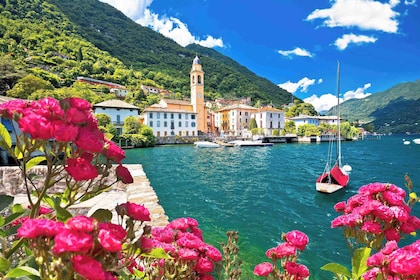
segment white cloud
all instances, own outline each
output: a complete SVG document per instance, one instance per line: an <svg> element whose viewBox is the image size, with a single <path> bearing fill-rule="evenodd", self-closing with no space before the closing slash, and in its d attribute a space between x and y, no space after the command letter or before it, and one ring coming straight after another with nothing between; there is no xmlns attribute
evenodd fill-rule
<svg viewBox="0 0 420 280"><path fill-rule="evenodd" d="M399 4L400 0L392 0L388 3L382 3L378 1L370 0L335 0L330 9L317 9L310 14L306 19L309 20L324 19L324 25L330 27L357 27L363 30L372 30L381 31L389 33L396 33L398 30L398 26L399 22L395 19L400 14L392 9Z"/></svg>
<svg viewBox="0 0 420 280"><path fill-rule="evenodd" d="M278 53L284 56L291 57L293 55L300 56L304 56L311 57L314 55L312 54L306 50L301 48L296 47L295 49L291 50L283 51L285 50L278 50Z"/></svg>
<svg viewBox="0 0 420 280"><path fill-rule="evenodd" d="M344 34L342 37L337 39L334 44L339 48L337 49L343 50L347 48L349 44L358 44L369 43L373 43L377 41L377 38L370 36L361 35L349 34Z"/></svg>
<svg viewBox="0 0 420 280"><path fill-rule="evenodd" d="M174 17L168 17L164 15L158 15L147 8L152 4L153 0L126 0L122 1L116 0L100 0L113 6L121 11L126 15L141 25L152 29L173 40L184 47L190 44L195 43L209 48L218 47L223 47L224 45L222 38L215 38L210 35L206 35L204 39L196 37L188 30L188 26L179 19Z"/></svg>
<svg viewBox="0 0 420 280"><path fill-rule="evenodd" d="M338 104L337 98L336 94L327 93L319 96L315 95L308 97L303 100L304 102L312 104L318 112L323 112L328 110L334 106ZM369 82L362 87L360 87L355 90L351 90L344 93L343 98L340 98L340 103L347 100L356 98L359 99L364 98L372 94L367 92L367 90L371 85Z"/></svg>
<svg viewBox="0 0 420 280"><path fill-rule="evenodd" d="M313 85L315 83L315 79L310 79L306 77L304 77L296 83L294 83L290 81L288 81L282 84L278 84L279 87L284 89L293 94L299 89L300 89L300 92L307 92L309 86ZM317 81L319 82L317 83L322 83L322 79L321 79Z"/></svg>

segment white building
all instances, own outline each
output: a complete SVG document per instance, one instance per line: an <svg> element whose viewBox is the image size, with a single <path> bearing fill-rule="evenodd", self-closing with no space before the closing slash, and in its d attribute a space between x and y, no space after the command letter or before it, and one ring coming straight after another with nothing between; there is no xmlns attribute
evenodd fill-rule
<svg viewBox="0 0 420 280"><path fill-rule="evenodd" d="M139 108L136 106L117 99L113 99L102 102L93 105L93 112L96 114L105 114L110 116L112 123L117 130L118 134L122 134L123 126L125 118L130 116L139 117Z"/></svg>
<svg viewBox="0 0 420 280"><path fill-rule="evenodd" d="M214 120L215 122L215 127L217 127L219 132L230 135L235 136L243 136L248 131L248 127L251 119L251 114L257 110L257 109L251 106L246 105L242 104L235 104L216 111Z"/></svg>
<svg viewBox="0 0 420 280"><path fill-rule="evenodd" d="M195 136L198 134L197 125L197 113L193 111L193 107L188 101L174 100L162 99L159 104L155 104L146 108L142 114L142 119L144 124L152 128L154 135L158 137L169 136Z"/></svg>
<svg viewBox="0 0 420 280"><path fill-rule="evenodd" d="M256 112L252 113L251 118L255 118L258 128L262 128L264 131L264 136L272 136L275 129L277 129L280 133L280 130L284 129L285 117L283 111L278 109L271 106L266 106L261 108Z"/></svg>

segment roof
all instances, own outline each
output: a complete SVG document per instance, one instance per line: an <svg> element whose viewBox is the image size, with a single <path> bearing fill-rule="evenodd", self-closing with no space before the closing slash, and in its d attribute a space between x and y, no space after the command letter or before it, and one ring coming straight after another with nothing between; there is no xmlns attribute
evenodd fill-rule
<svg viewBox="0 0 420 280"><path fill-rule="evenodd" d="M120 100L116 99L112 99L102 102L98 103L93 105L94 108L98 107L113 108L132 109L134 109L139 110L140 108L136 106Z"/></svg>
<svg viewBox="0 0 420 280"><path fill-rule="evenodd" d="M248 105L242 104L235 104L228 106L221 109L217 110L217 112L226 111L235 110L239 109L246 110L254 111L258 109L256 108Z"/></svg>
<svg viewBox="0 0 420 280"><path fill-rule="evenodd" d="M161 99L161 102L163 102L167 104L182 105L191 105L190 101L183 100L167 99Z"/></svg>
<svg viewBox="0 0 420 280"><path fill-rule="evenodd" d="M257 111L262 112L283 112L282 110L269 106L264 106L266 107L259 108L259 110Z"/></svg>

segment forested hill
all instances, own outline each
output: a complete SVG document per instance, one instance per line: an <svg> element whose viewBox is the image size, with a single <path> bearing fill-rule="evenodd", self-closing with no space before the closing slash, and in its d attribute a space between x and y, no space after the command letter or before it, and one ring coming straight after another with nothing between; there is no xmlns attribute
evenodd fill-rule
<svg viewBox="0 0 420 280"><path fill-rule="evenodd" d="M210 98L221 97L251 97L255 103L258 99L263 103L273 102L277 106L291 102L291 94L266 79L259 77L233 60L213 50L194 45L185 48L149 28L142 27L111 6L96 0L0 0L0 55L11 54L18 68L42 77L52 83L55 87L71 85L78 75L101 79L125 85L131 89L138 89L140 84L153 85L183 95L189 95L189 73L192 61L196 53L200 57L206 76L205 95Z"/></svg>
<svg viewBox="0 0 420 280"><path fill-rule="evenodd" d="M370 123L375 131L379 133L393 133L398 134L410 132L411 133L420 133L420 80L413 82L408 82L399 84L385 91L377 93L362 99L353 99L343 102L340 106L340 111L343 118L353 122ZM331 115L337 111L335 107L326 112L327 115Z"/></svg>

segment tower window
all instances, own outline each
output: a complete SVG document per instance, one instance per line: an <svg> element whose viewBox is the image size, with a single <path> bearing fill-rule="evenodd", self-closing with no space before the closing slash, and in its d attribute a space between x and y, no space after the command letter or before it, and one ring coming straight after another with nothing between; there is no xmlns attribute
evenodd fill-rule
<svg viewBox="0 0 420 280"><path fill-rule="evenodd" d="M200 84L201 84L201 77L199 74L197 77L197 83Z"/></svg>

